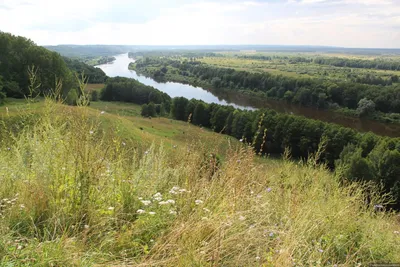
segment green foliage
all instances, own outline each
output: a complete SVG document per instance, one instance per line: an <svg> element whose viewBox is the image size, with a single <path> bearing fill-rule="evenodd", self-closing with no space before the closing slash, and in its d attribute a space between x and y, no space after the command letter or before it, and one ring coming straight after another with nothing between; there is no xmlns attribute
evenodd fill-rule
<svg viewBox="0 0 400 267"><path fill-rule="evenodd" d="M164 109L168 111L171 99L170 96L152 87L143 84L133 79L118 77L108 79L106 85L103 89L101 93L100 99L104 101L120 101L129 102L142 105L143 104L147 104L153 102L156 104L164 104Z"/></svg>
<svg viewBox="0 0 400 267"><path fill-rule="evenodd" d="M76 106L78 103L79 98L77 90L73 88L69 91L65 100L65 103L69 105Z"/></svg>
<svg viewBox="0 0 400 267"><path fill-rule="evenodd" d="M143 104L141 107L141 116L146 117L150 116L149 115L149 105L147 104Z"/></svg>
<svg viewBox="0 0 400 267"><path fill-rule="evenodd" d="M69 69L70 69L76 73L80 74L80 73L84 72L87 77L88 84L89 83L105 83L107 79L107 77L103 71L99 68L96 68L92 66L86 64L76 59L72 59L65 57L63 57L64 60Z"/></svg>
<svg viewBox="0 0 400 267"><path fill-rule="evenodd" d="M28 87L29 85L28 66L35 66L37 71L36 75L37 81L40 85L37 89L37 94L43 94L48 93L49 88L54 88L55 79L62 79L63 83L63 92L65 96L73 84L73 79L70 71L61 56L55 52L51 52L44 48L36 45L31 40L21 37L12 35L8 33L0 32L0 72L3 77L3 90L8 97L14 97L21 98L30 94Z"/></svg>
<svg viewBox="0 0 400 267"><path fill-rule="evenodd" d="M92 92L91 90L90 97L91 95L90 100L94 102L99 100L99 95L98 91L94 90Z"/></svg>
<svg viewBox="0 0 400 267"><path fill-rule="evenodd" d="M365 98L362 98L358 103L357 111L360 117L361 116L367 116L372 114L375 112L375 108L376 106L374 102Z"/></svg>
<svg viewBox="0 0 400 267"><path fill-rule="evenodd" d="M166 58L146 57L135 62L135 69L140 72L144 73L155 78L160 74L151 70L166 65L173 70L162 76L164 80L171 80L181 82L189 83L193 85L200 84L204 86L211 86L217 91L224 89L247 94L259 98L260 96L281 99L285 99L304 106L311 106L319 108L325 108L329 106L336 105L355 110L360 100L366 98L376 103L376 109L381 112L386 113L400 113L400 103L399 99L400 89L399 85L392 85L393 79L385 79L368 74L355 76L354 80L340 79L334 81L323 79L314 79L307 77L300 76L276 75L272 72L239 70L233 69L228 66L219 67L213 66L197 61L189 61L177 59L172 57Z"/></svg>

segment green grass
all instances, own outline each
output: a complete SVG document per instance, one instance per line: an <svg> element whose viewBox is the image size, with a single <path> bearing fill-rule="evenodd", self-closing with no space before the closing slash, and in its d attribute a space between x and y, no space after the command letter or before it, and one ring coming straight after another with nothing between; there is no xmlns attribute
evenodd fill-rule
<svg viewBox="0 0 400 267"><path fill-rule="evenodd" d="M287 160L275 160L258 158L250 148L239 142L185 123L162 118L146 119L136 115L139 109L136 105L99 102L87 107L69 107L47 100L35 104L35 112L40 115L31 120L29 107L18 113L2 113L2 119L0 151L0 266L294 266L348 266L365 265L371 262L400 262L400 228L398 215L388 212L375 212L373 205L387 202L372 185L341 182L322 166L316 166L313 162L299 163ZM10 131L10 118L18 118L23 126L18 132ZM365 204L366 191L371 192L369 205ZM212 153L221 156L218 164Z"/></svg>

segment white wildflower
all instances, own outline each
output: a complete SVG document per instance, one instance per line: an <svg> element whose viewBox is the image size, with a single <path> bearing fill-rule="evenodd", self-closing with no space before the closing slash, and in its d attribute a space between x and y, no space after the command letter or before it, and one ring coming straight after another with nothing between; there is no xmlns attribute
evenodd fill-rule
<svg viewBox="0 0 400 267"><path fill-rule="evenodd" d="M206 208L204 208L202 209L206 212L210 212L210 210Z"/></svg>
<svg viewBox="0 0 400 267"><path fill-rule="evenodd" d="M101 111L100 114L105 114L105 111Z"/></svg>
<svg viewBox="0 0 400 267"><path fill-rule="evenodd" d="M395 231L392 233L396 234L400 234L400 232L399 231Z"/></svg>
<svg viewBox="0 0 400 267"><path fill-rule="evenodd" d="M178 214L177 213L176 211L172 210L171 211L170 209L169 214L174 215Z"/></svg>
<svg viewBox="0 0 400 267"><path fill-rule="evenodd" d="M261 258L258 256L255 257L256 261L259 261Z"/></svg>
<svg viewBox="0 0 400 267"><path fill-rule="evenodd" d="M108 210L112 211L116 208L113 207L109 207Z"/></svg>
<svg viewBox="0 0 400 267"><path fill-rule="evenodd" d="M84 225L84 229L89 229L89 225Z"/></svg>
<svg viewBox="0 0 400 267"><path fill-rule="evenodd" d="M23 248L23 246L22 245L18 245L17 250L22 250Z"/></svg>
<svg viewBox="0 0 400 267"><path fill-rule="evenodd" d="M88 132L91 134L93 134L95 132L91 130L91 131Z"/></svg>
<svg viewBox="0 0 400 267"><path fill-rule="evenodd" d="M155 215L157 213L153 212L149 212L150 215Z"/></svg>
<svg viewBox="0 0 400 267"><path fill-rule="evenodd" d="M151 204L151 201L149 200L142 200L141 203L142 201L143 205L147 206Z"/></svg>
<svg viewBox="0 0 400 267"><path fill-rule="evenodd" d="M175 200L171 199L170 199L166 201L168 202L167 203L171 204L175 204Z"/></svg>
<svg viewBox="0 0 400 267"><path fill-rule="evenodd" d="M239 218L240 221L244 221L246 218L245 217L241 215Z"/></svg>
<svg viewBox="0 0 400 267"><path fill-rule="evenodd" d="M138 214L142 214L145 213L145 210L140 209L138 210L137 211Z"/></svg>
<svg viewBox="0 0 400 267"><path fill-rule="evenodd" d="M198 199L199 200L195 200L195 204L198 205L203 204L203 201Z"/></svg>

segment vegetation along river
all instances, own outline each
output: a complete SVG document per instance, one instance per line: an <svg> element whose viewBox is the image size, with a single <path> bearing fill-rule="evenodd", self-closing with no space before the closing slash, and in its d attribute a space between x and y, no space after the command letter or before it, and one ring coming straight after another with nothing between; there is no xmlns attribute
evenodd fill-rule
<svg viewBox="0 0 400 267"><path fill-rule="evenodd" d="M172 97L184 97L189 99L193 98L202 100L207 103L215 103L223 105L230 105L236 108L246 109L251 110L264 107L273 109L279 112L283 112L297 115L301 115L310 118L333 123L339 124L346 127L350 127L361 132L366 132L370 131L383 136L400 137L400 125L396 124L386 124L381 122L353 117L326 110L317 110L314 108L301 107L297 105L288 104L283 101L269 100L262 100L246 97L233 92L228 92L217 96L209 90L185 84L170 82L163 83L157 82L151 78L139 75L133 70L128 70L128 65L135 60L128 57L128 53L115 56L116 60L111 63L95 66L102 69L108 76L113 77L119 76L136 79L142 83L153 87L168 94Z"/></svg>

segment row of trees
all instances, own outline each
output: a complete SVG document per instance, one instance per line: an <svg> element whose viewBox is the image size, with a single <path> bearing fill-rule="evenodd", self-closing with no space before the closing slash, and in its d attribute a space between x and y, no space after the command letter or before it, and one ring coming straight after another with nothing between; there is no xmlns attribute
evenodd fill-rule
<svg viewBox="0 0 400 267"><path fill-rule="evenodd" d="M380 137L371 133L358 133L351 129L342 127L337 125L309 119L302 117L278 113L272 110L245 111L236 109L230 106L223 106L215 104L207 104L196 99L189 100L182 97L172 99L170 116L178 120L189 121L193 124L211 128L215 131L233 136L253 145L257 152L264 154L283 154L286 148L290 148L292 157L306 159L311 154L315 154L321 144L325 145L319 161L325 163L331 168L340 170L344 178L352 180L370 180L384 185L384 190L391 193L398 198L397 207L400 208L400 138L394 138Z"/></svg>
<svg viewBox="0 0 400 267"><path fill-rule="evenodd" d="M364 98L373 101L377 110L386 113L400 113L400 85L386 86L361 84L350 82L336 82L327 80L298 77L291 77L266 73L255 73L227 68L220 68L194 61L181 61L165 58L145 58L136 63L136 68L144 73L148 66L164 66L168 65L178 69L179 75L190 77L192 81L194 80L206 83L218 90L220 88L237 91L259 97L266 97L278 99L285 99L286 101L306 106L311 106L319 108L325 108L334 105L351 109L357 109L359 101ZM154 72L146 74L154 76Z"/></svg>
<svg viewBox="0 0 400 267"><path fill-rule="evenodd" d="M141 105L143 104L147 104L151 102L155 104L164 104L164 107L167 113L170 109L169 106L171 99L169 95L158 90L153 87L144 85L136 80L122 77L116 77L114 78L109 78L106 84L101 93L100 99L104 101L120 101L129 102Z"/></svg>

